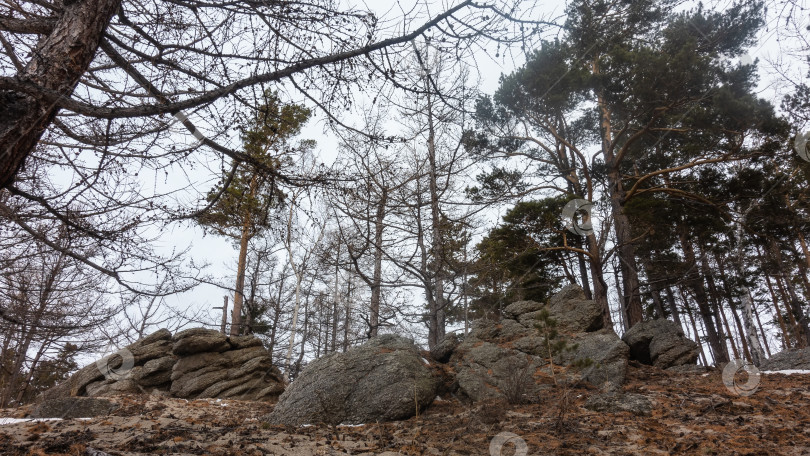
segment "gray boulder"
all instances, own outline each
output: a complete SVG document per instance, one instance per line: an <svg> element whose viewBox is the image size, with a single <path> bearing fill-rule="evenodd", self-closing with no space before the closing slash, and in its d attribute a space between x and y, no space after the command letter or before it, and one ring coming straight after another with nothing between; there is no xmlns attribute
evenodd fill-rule
<svg viewBox="0 0 810 456"><path fill-rule="evenodd" d="M794 349L785 350L774 355L763 362L759 369L763 371L796 370L805 370L810 369L810 348Z"/></svg>
<svg viewBox="0 0 810 456"><path fill-rule="evenodd" d="M639 322L623 335L622 339L630 348L630 358L639 362L665 369L675 366L696 364L699 353L697 344L684 336L683 330L674 322L664 319Z"/></svg>
<svg viewBox="0 0 810 456"><path fill-rule="evenodd" d="M602 387L607 390L612 390L624 383L626 377L628 360L630 349L611 329L604 329L596 332L575 334L566 340L568 348L561 351L554 356L555 363L577 367L580 373L580 378L596 386Z"/></svg>
<svg viewBox="0 0 810 456"><path fill-rule="evenodd" d="M540 310L545 307L544 303L533 301L518 301L508 305L503 311L503 315L507 318L516 319L522 315Z"/></svg>
<svg viewBox="0 0 810 456"><path fill-rule="evenodd" d="M107 415L119 407L109 400L96 398L76 397L68 397L64 398L48 399L39 404L34 410L32 414L32 418L62 418L66 419L75 418L89 418Z"/></svg>
<svg viewBox="0 0 810 456"><path fill-rule="evenodd" d="M548 363L540 357L527 354L489 342L465 341L458 349L453 364L460 395L474 402L490 399L506 399L511 394L524 395L528 398L535 396L541 387L534 382L534 376L538 369Z"/></svg>
<svg viewBox="0 0 810 456"><path fill-rule="evenodd" d="M265 419L274 424L297 425L322 422L331 424L348 423L363 423L406 419L414 415L417 410L428 406L434 399L438 385L438 381L412 341L395 335L384 335L372 339L362 346L352 348L344 353L333 353L312 362L302 371L281 396L274 410Z"/></svg>
<svg viewBox="0 0 810 456"><path fill-rule="evenodd" d="M504 311L504 318L498 322L480 320L473 323L471 332L464 341L456 347L450 359L450 370L455 373L458 393L474 402L490 399L516 399L514 392L521 389L528 398L536 395L551 382L547 358L552 357L555 366L569 366L567 370L558 370L555 375L569 381L583 380L609 391L614 390L625 381L630 348L610 329L605 328L600 307L593 301L586 300L582 288L577 285L568 285L549 299L548 305L532 301L521 301L508 305ZM557 337L547 341L546 334L537 328L538 316L545 310L556 323ZM564 348L557 346L558 342L563 342Z"/></svg>
<svg viewBox="0 0 810 456"><path fill-rule="evenodd" d="M579 285L572 284L565 287L551 298L547 306L538 307L527 305L528 301L516 303L520 306L514 312L528 310L516 316L519 323L528 328L534 328L540 316L544 309L549 313L549 317L555 321L557 330L571 333L596 331L604 327L602 311L595 301L585 299L584 292Z"/></svg>
<svg viewBox="0 0 810 456"><path fill-rule="evenodd" d="M558 292L553 295L549 300L549 307L555 308L569 301L578 301L585 300L585 296L584 291L580 285L576 284L570 284L565 286Z"/></svg>

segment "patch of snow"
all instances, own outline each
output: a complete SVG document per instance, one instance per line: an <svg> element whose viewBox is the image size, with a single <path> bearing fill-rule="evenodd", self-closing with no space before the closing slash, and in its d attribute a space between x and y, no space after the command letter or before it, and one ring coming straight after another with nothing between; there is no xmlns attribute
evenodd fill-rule
<svg viewBox="0 0 810 456"><path fill-rule="evenodd" d="M423 357L421 358L425 364L430 364L430 362L425 358Z"/></svg>
<svg viewBox="0 0 810 456"><path fill-rule="evenodd" d="M700 376L705 377L709 376L709 373L705 373Z"/></svg>
<svg viewBox="0 0 810 456"><path fill-rule="evenodd" d="M338 425L341 427L361 427L366 425L364 424L347 424L343 423Z"/></svg>
<svg viewBox="0 0 810 456"><path fill-rule="evenodd" d="M0 418L0 425L17 424L15 423L30 422L53 421L62 420L62 418L25 418L21 419L17 418Z"/></svg>
<svg viewBox="0 0 810 456"><path fill-rule="evenodd" d="M782 374L786 375L799 374L810 374L810 370L809 370L790 369L792 370L767 371L762 371L763 374Z"/></svg>

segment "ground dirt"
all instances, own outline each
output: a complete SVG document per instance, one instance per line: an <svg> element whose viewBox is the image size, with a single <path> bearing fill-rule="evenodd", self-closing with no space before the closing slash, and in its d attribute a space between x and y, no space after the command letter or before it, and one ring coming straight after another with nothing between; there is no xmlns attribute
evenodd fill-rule
<svg viewBox="0 0 810 456"><path fill-rule="evenodd" d="M498 402L467 405L453 398L437 401L419 416L406 421L358 426L336 426L316 425L294 428L268 425L259 420L272 409L272 404L213 399L190 401L152 396L128 396L115 398L121 407L110 416L82 420L78 419L7 424L0 426L0 455L132 455L155 454L266 455L514 455L513 443L490 449L493 438L503 432L514 433L526 442L529 455L668 455L810 455L810 375L763 375L757 392L747 397L735 395L724 386L719 370L703 374L674 374L646 366L631 366L624 392L646 395L652 404L651 416L636 416L626 412L611 413L590 411L582 407L589 396L600 391L586 385L550 388L530 404L514 405ZM31 409L24 407L0 411L4 417L24 418Z"/></svg>

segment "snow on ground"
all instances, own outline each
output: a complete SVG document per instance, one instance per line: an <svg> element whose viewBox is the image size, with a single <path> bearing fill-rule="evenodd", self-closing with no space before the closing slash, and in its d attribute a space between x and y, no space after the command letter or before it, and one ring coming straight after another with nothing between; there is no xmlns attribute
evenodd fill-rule
<svg viewBox="0 0 810 456"><path fill-rule="evenodd" d="M63 418L0 418L0 426L5 425L20 423L29 422L54 421L61 421ZM89 420L92 418L77 418L80 420Z"/></svg>
<svg viewBox="0 0 810 456"><path fill-rule="evenodd" d="M790 370L768 371L762 371L763 374L783 374L787 375L798 374L810 374L810 370L801 370L794 369Z"/></svg>

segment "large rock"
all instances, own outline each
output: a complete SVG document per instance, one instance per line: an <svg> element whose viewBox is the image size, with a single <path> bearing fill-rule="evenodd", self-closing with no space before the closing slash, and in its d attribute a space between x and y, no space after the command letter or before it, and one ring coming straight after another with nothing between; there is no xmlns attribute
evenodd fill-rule
<svg viewBox="0 0 810 456"><path fill-rule="evenodd" d="M454 350L449 359L449 370L455 374L457 394L474 402L491 399L524 400L514 392L518 389L530 398L560 379L567 382L583 380L608 391L616 391L625 380L630 349L611 329L605 328L601 309L594 301L586 300L582 288L573 284L565 287L549 299L547 304L531 301L518 301L507 306L500 321L479 320L473 323L470 333ZM556 336L546 339L551 333L538 328L539 316L545 312L556 322L554 326ZM549 359L554 360L555 378L551 378Z"/></svg>
<svg viewBox="0 0 810 456"><path fill-rule="evenodd" d="M373 339L361 346L352 348L344 353L334 353L311 362L298 376L281 396L273 412L265 418L271 423L291 425L297 425L322 422L331 424L348 423L362 423L406 419L414 415L416 411L429 405L435 397L438 381L412 341L393 335L384 335Z"/></svg>
<svg viewBox="0 0 810 456"><path fill-rule="evenodd" d="M764 361L759 368L763 371L796 370L806 370L810 369L810 348L798 349L794 349L785 350L774 355L770 358Z"/></svg>
<svg viewBox="0 0 810 456"><path fill-rule="evenodd" d="M80 396L109 396L127 393L150 393L156 390L169 392L176 397L188 398L211 397L267 401L275 401L284 389L284 382L278 369L272 366L270 353L263 347L260 340L252 336L227 337L217 331L195 328L178 333L173 337L168 330L161 330L144 338L112 355L104 358L82 369L61 384L43 393L40 400Z"/></svg>
<svg viewBox="0 0 810 456"><path fill-rule="evenodd" d="M545 304L537 301L517 301L504 308L503 314L506 318L517 319L522 315L540 310L545 307Z"/></svg>
<svg viewBox="0 0 810 456"><path fill-rule="evenodd" d="M665 369L676 366L696 364L699 354L697 344L684 336L683 330L674 322L664 319L653 320L640 322L635 325L623 335L622 339L630 348L630 356L633 360Z"/></svg>
<svg viewBox="0 0 810 456"><path fill-rule="evenodd" d="M626 375L630 348L610 328L594 332L577 334L566 340L567 349L562 350L554 356L556 363L575 366L579 369L581 379L607 390L614 390L624 382Z"/></svg>
<svg viewBox="0 0 810 456"><path fill-rule="evenodd" d="M538 369L547 363L540 357L524 353L489 342L483 342L472 340L461 344L454 355L453 367L455 371L458 385L458 392L461 396L474 402L490 399L500 399L509 398L516 395L530 397L536 396L541 387L534 382L534 377Z"/></svg>
<svg viewBox="0 0 810 456"><path fill-rule="evenodd" d="M604 327L602 311L595 301L585 299L584 292L579 285L572 284L565 287L551 298L547 306L520 314L516 319L523 325L532 329L538 323L538 319L544 310L548 313L549 318L555 321L557 330L571 333L596 331ZM521 304L520 310L530 309L533 307L520 303L515 304Z"/></svg>
<svg viewBox="0 0 810 456"><path fill-rule="evenodd" d="M81 369L65 381L44 392L37 398L37 402L53 399L88 395L86 390L89 384L98 384L107 380L123 379L127 377L129 373L120 369L125 360L135 366L142 365L148 361L170 355L172 333L165 329L161 329L141 339L119 351ZM105 375L110 378L112 374L113 379L105 379Z"/></svg>

